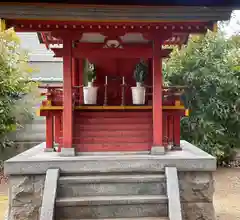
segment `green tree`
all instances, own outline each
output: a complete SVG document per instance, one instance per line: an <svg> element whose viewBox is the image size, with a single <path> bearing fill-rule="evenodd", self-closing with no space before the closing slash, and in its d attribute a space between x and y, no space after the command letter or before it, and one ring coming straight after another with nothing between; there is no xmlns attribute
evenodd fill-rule
<svg viewBox="0 0 240 220"><path fill-rule="evenodd" d="M210 32L205 36L191 37L188 45L179 50L175 49L171 56L166 62L164 67L165 73L165 79L168 84L175 85L184 85L188 87L183 98L185 104L190 110L190 116L182 119L181 133L182 138L192 143L213 155L217 157L219 163L229 162L234 155L234 149L240 147L240 115L238 109L240 109L240 46L240 39L238 35L227 39L220 33L214 33Z"/></svg>
<svg viewBox="0 0 240 220"><path fill-rule="evenodd" d="M6 136L9 132L14 131L20 124L19 116L29 117L29 107L21 105L21 101L24 100L25 95L30 93L33 89L35 87L33 83L30 83L31 72L33 71L28 64L28 56L27 51L23 50L20 45L20 41L13 29L9 29L3 32L0 32L0 141L0 147L3 148L7 146L9 142L7 141Z"/></svg>

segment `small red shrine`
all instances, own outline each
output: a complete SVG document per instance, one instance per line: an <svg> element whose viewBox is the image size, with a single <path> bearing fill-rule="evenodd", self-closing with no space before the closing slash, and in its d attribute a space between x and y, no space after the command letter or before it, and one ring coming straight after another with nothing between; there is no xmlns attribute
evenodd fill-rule
<svg viewBox="0 0 240 220"><path fill-rule="evenodd" d="M29 5L19 4L9 8L7 3L3 3L5 9L0 16L8 13L8 17L3 21L7 28L14 27L17 32L38 32L40 41L53 51L56 57L63 57L63 86L40 86L46 89L47 100L43 101L40 111L40 115L46 117L46 151L52 151L57 143L59 152L82 152L124 152L149 151L163 154L168 145L180 150L180 121L188 112L180 99L185 89L181 87L164 87L162 68L163 59L168 57L172 50L169 45L181 46L186 43L190 34L202 34L214 29L216 21L229 16L230 9L222 10L198 9L193 7L190 12L187 7L177 8L157 6L142 6L70 5L65 5L67 10L63 10L62 6L47 4L33 4ZM132 88L136 86L136 81L133 77L137 66L141 60L146 64L147 72L144 82L140 87L144 87L144 100L139 104L133 103ZM86 62L93 64L96 77L93 84L97 89L96 101L92 104L84 102L84 88L86 84ZM11 10L17 11L16 7L24 9L23 15L13 15L9 17ZM62 14L57 14L59 9ZM40 15L37 9L41 10Z"/></svg>
<svg viewBox="0 0 240 220"><path fill-rule="evenodd" d="M169 56L173 46L180 46L186 43L190 34L204 34L209 30L214 30L217 21L229 20L235 1L215 0L84 0L54 1L48 0L34 1L27 3L0 3L1 29L12 27L19 32L37 32L41 43L54 52L55 56L63 58L63 84L56 86L41 85L46 97L39 110L42 117L46 117L46 143L42 143L6 161L4 165L4 172L9 178L9 192L8 219L17 220L21 219L32 220L77 219L113 219L120 220L135 219L144 220L149 219L180 220L215 219L213 200L214 182L213 173L216 169L216 158L184 140L180 142L180 121L188 112L183 102L184 88L177 86L166 86L163 79L163 60ZM53 70L49 69L49 77ZM76 153L81 156L73 157ZM59 152L45 152L54 150Z"/></svg>
<svg viewBox="0 0 240 220"><path fill-rule="evenodd" d="M174 147L180 147L180 120L185 114L185 108L180 99L183 88L179 87L162 87L162 59L169 56L171 49L163 49L163 45L180 45L186 42L188 38L188 33L181 32L175 35L172 30L187 28L196 29L195 24L191 26L185 26L169 24L162 25L152 24L122 24L110 22L106 24L96 23L85 24L80 27L86 29L86 34L80 31L46 32L40 32L41 41L49 48L49 44L62 44L63 48L52 48L56 57L63 57L64 73L64 80L63 87L41 87L48 89L47 94L48 100L44 102L40 110L41 116L46 116L47 126L46 139L46 149L52 149L54 142L59 144L59 151L67 147L73 147L78 152L127 151L150 151L152 147L161 147L163 152L165 147L172 143ZM144 104L139 105L133 104L131 87L134 87L136 83L133 77L135 67L142 59L147 63L148 73L144 85L146 91ZM86 59L96 67L96 79L94 83L97 88L97 101L92 105L85 104L83 96L84 78L84 63ZM207 30L207 26L198 27L201 33ZM166 29L171 29L163 34L160 34ZM94 43L91 37L99 41ZM146 33L149 28L154 31ZM74 47L70 47L74 42Z"/></svg>

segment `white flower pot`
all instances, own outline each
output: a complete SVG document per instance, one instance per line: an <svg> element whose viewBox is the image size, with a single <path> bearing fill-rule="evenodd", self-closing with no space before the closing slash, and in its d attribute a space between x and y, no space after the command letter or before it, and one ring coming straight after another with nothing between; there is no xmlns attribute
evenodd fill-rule
<svg viewBox="0 0 240 220"><path fill-rule="evenodd" d="M140 83L139 84L138 82L136 87L131 87L132 92L132 96L133 104L137 105L141 105L145 104L145 87L142 87Z"/></svg>
<svg viewBox="0 0 240 220"><path fill-rule="evenodd" d="M87 104L92 105L97 104L97 95L98 87L94 87L92 82L88 82L88 86L84 87L83 88L84 100L84 104Z"/></svg>

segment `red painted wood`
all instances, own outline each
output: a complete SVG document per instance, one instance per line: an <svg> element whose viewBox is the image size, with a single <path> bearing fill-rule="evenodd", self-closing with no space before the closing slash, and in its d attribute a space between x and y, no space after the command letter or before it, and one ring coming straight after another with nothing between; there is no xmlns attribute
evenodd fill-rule
<svg viewBox="0 0 240 220"><path fill-rule="evenodd" d="M88 125L95 124L109 124L107 125L116 124L140 124L138 125L145 124L152 124L152 118L148 117L140 118L134 117L136 118L109 118L111 117L107 118L101 117L103 118L96 118L98 117L92 118L76 117L74 121L74 123L79 124L90 124Z"/></svg>
<svg viewBox="0 0 240 220"><path fill-rule="evenodd" d="M50 113L47 117L46 115L46 148L53 148L54 139L53 128L53 117Z"/></svg>
<svg viewBox="0 0 240 220"><path fill-rule="evenodd" d="M136 129L141 130L152 129L152 124L119 124L116 123L112 124L74 124L74 129L76 129L80 131L81 132L83 130L92 130L90 131L97 130L102 130L106 131L115 129L120 130L129 130Z"/></svg>
<svg viewBox="0 0 240 220"><path fill-rule="evenodd" d="M106 131L96 130L84 130L78 133L76 131L76 136L75 134L74 138L94 137L132 137L132 136L136 137L147 136L152 137L152 129L150 130L121 130L123 131L117 130L110 130ZM60 137L62 133L60 131Z"/></svg>
<svg viewBox="0 0 240 220"><path fill-rule="evenodd" d="M75 149L79 152L102 152L127 151L149 151L151 147L151 143L123 143L119 144L115 143L111 144L107 143L108 144L79 144L75 145Z"/></svg>
<svg viewBox="0 0 240 220"><path fill-rule="evenodd" d="M78 66L79 82L79 86L84 85L84 59L78 59ZM83 104L84 101L82 100L84 100L83 95L83 89L80 89L78 90L79 94L79 103L82 104Z"/></svg>
<svg viewBox="0 0 240 220"><path fill-rule="evenodd" d="M66 52L66 54L63 58L63 103L64 107L63 114L63 147L66 148L71 148L72 146L73 126L72 121L73 123L73 113L72 104L73 106L72 97L72 40L66 38L64 39L63 40L63 48Z"/></svg>
<svg viewBox="0 0 240 220"><path fill-rule="evenodd" d="M74 128L73 145L76 146L77 150L82 152L105 151L129 151L128 147L131 146L131 150L149 150L148 146L152 146L153 137L152 116L151 111L146 111L144 112L76 112L75 114L76 120L74 120ZM163 133L167 140L162 143L162 146L166 146L173 141L175 145L180 144L180 119L183 115L183 111L178 111L170 110L163 113ZM60 138L60 147L62 144L62 138ZM63 132L60 132L60 137L62 136Z"/></svg>
<svg viewBox="0 0 240 220"><path fill-rule="evenodd" d="M140 22L105 22L92 21L90 22L76 21L38 20L33 20L7 19L7 27L14 27L15 31L20 32L43 32L63 30L67 30L82 31L92 33L100 32L107 36L113 34L111 33L116 32L116 25L119 31L126 33L144 33L148 32L159 33L165 32L168 30L174 31L176 33L206 33L207 29L213 30L214 22L181 22L161 22L163 23L155 22L148 22L150 23Z"/></svg>
<svg viewBox="0 0 240 220"><path fill-rule="evenodd" d="M188 40L189 34L183 34L185 33L178 34L174 33L174 35L170 38L165 41L164 41L163 45L178 45L186 44ZM51 44L60 44L62 43L61 40L57 39L52 37L50 32L41 32L40 34L42 38L41 40L44 42L47 47ZM106 36L104 43L105 43L110 39L116 39L120 42L123 47L129 46L132 44L122 42L120 37L126 34L124 29L123 33L114 31L114 36ZM79 47L79 44L81 48L89 48L89 46L96 49L102 47L102 43L93 43L79 42L75 44ZM151 42L150 44L142 44L134 43L133 47L138 47L138 46L142 47L144 46L152 48Z"/></svg>
<svg viewBox="0 0 240 220"><path fill-rule="evenodd" d="M152 142L152 138L150 135L146 134L142 136L133 136L125 137L123 136L109 137L106 135L103 137L97 137L99 136L91 137L73 138L73 144L82 144L80 143L89 144L103 144L107 143L115 145L113 144L118 143L118 144L123 143L148 143Z"/></svg>
<svg viewBox="0 0 240 220"><path fill-rule="evenodd" d="M169 143L173 143L173 131L174 123L173 116L172 115L168 115L167 117L168 121L168 139Z"/></svg>
<svg viewBox="0 0 240 220"><path fill-rule="evenodd" d="M146 112L79 112L75 115L76 119L74 122L74 130L73 145L76 146L77 151L85 152L98 151L119 151L130 150L127 148L131 147L131 150L148 150L152 143L152 116L150 111Z"/></svg>
<svg viewBox="0 0 240 220"><path fill-rule="evenodd" d="M78 111L77 114L78 117L97 118L133 118L151 117L152 117L152 115L151 110L139 111L138 110L132 111L117 111L113 110L115 111L95 111L90 112L84 111Z"/></svg>
<svg viewBox="0 0 240 220"><path fill-rule="evenodd" d="M180 116L176 115L174 117L174 146L178 146L179 148L180 144L180 137L181 133L180 122L181 118L180 120Z"/></svg>
<svg viewBox="0 0 240 220"><path fill-rule="evenodd" d="M161 43L160 45L159 41L154 40L153 47L154 52L153 55L153 94L152 98L153 106L152 112L153 110L153 146L163 146L163 122L162 101L162 62L161 57L160 57L158 52L161 48Z"/></svg>
<svg viewBox="0 0 240 220"><path fill-rule="evenodd" d="M74 48L73 51L72 56L76 58L83 58L96 59L100 57L113 58L138 58L147 59L152 57L152 48L141 47L137 48L132 47L126 48L98 48L100 49L87 48L81 49L83 48ZM55 57L62 57L67 52L63 50L65 49L57 48L52 48L55 54ZM161 57L168 57L172 50L173 49L167 49L159 51Z"/></svg>
<svg viewBox="0 0 240 220"><path fill-rule="evenodd" d="M55 126L54 127L55 134L54 132L55 137L55 139L54 137L56 143L59 143L60 134L61 130L61 116L59 115L57 115L53 118L55 119L54 122Z"/></svg>
<svg viewBox="0 0 240 220"><path fill-rule="evenodd" d="M87 50L85 51L93 50L97 50L102 49L106 42L101 43L96 43L82 42L78 42L76 45L76 50L74 51L78 51ZM119 37L115 37L114 39L120 42L121 46L126 49L152 49L152 44L150 43L144 43L146 44L138 43L127 43L121 42L121 37L120 39L116 39ZM104 40L106 41L106 39Z"/></svg>
<svg viewBox="0 0 240 220"><path fill-rule="evenodd" d="M108 80L108 105L120 105L121 103L121 88L120 84L122 83L121 77L124 76L125 78L125 83L129 86L126 88L125 95L125 103L128 104L132 104L132 98L131 89L130 87L136 85L135 81L133 77L133 72L136 65L139 61L140 59L136 58L128 59L123 58L121 59L113 59L101 57L97 58L99 59L90 59L90 61L94 63L96 66L97 75L96 84L99 88L98 95L98 104L102 105L104 102L104 87L101 85L104 85L105 81L105 76L107 75L108 77L112 76L118 76L121 78L115 81Z"/></svg>
<svg viewBox="0 0 240 220"><path fill-rule="evenodd" d="M163 128L162 126L163 132L162 131L163 136L163 146L167 146L168 144L168 124L167 117L163 112Z"/></svg>
<svg viewBox="0 0 240 220"><path fill-rule="evenodd" d="M73 58L72 61L72 69L73 73L72 78L72 86L79 86L79 70L78 63L78 59Z"/></svg>

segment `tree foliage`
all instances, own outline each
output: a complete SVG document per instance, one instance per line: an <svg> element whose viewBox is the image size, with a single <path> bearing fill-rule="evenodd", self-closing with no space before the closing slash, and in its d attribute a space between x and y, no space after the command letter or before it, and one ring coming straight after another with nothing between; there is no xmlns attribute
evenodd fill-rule
<svg viewBox="0 0 240 220"><path fill-rule="evenodd" d="M236 36L227 39L220 33L214 33L210 32L205 36L191 37L189 44L180 50L176 49L164 66L166 82L173 85L184 85L188 86L184 96L185 105L190 109L190 116L182 119L181 130L182 138L189 141L218 158L219 163L230 161L234 155L234 149L240 147L240 65L240 37Z"/></svg>
<svg viewBox="0 0 240 220"><path fill-rule="evenodd" d="M19 124L19 114L23 115L27 117L29 113L25 105L20 110L19 107L26 94L28 94L34 87L33 83L29 83L31 75L29 74L33 71L28 64L28 56L27 51L21 49L20 45L20 41L13 29L9 29L3 32L0 32L0 133L1 147L5 147L7 142L5 140L6 134L16 129ZM18 112L18 115L15 113Z"/></svg>

